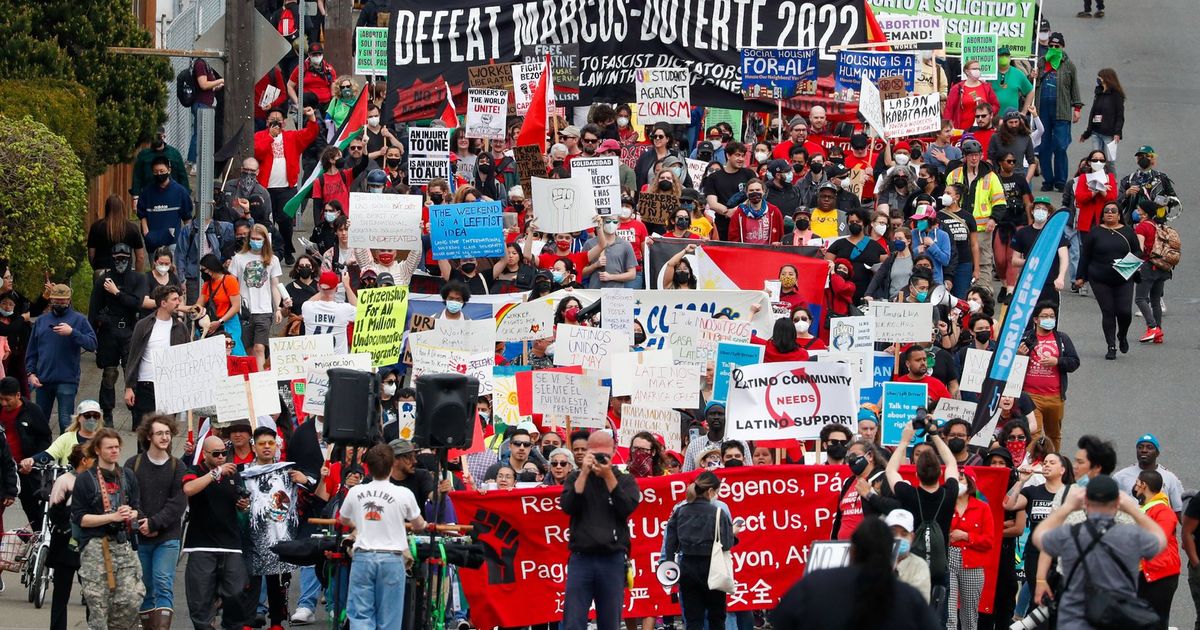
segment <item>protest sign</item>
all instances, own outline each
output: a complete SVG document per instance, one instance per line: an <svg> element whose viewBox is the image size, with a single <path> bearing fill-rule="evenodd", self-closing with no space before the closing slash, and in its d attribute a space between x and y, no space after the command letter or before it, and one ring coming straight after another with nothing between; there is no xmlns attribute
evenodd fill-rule
<svg viewBox="0 0 1200 630"><path fill-rule="evenodd" d="M176 413L210 405L214 402L212 389L201 384L212 383L228 375L224 336L218 335L198 341L149 351L153 373L151 378L155 388L156 412L167 414Z"/></svg>
<svg viewBox="0 0 1200 630"><path fill-rule="evenodd" d="M665 225L669 224L674 214L680 207L680 199L672 194L644 192L638 196L637 207L643 222L648 224Z"/></svg>
<svg viewBox="0 0 1200 630"><path fill-rule="evenodd" d="M717 348L714 371L713 400L723 401L727 400L730 375L735 367L739 367L761 363L765 349L765 347L759 345L724 341L718 343Z"/></svg>
<svg viewBox="0 0 1200 630"><path fill-rule="evenodd" d="M631 352L615 355L612 362L613 366L610 383L611 383L611 396L632 396L635 388L635 373L638 366L664 367L674 365L674 361L669 350L646 350L641 352Z"/></svg>
<svg viewBox="0 0 1200 630"><path fill-rule="evenodd" d="M921 13L916 15L907 15L876 11L875 14L877 22L886 35L887 41L893 52L921 50L937 50L945 47L945 20L940 16Z"/></svg>
<svg viewBox="0 0 1200 630"><path fill-rule="evenodd" d="M868 316L845 317L835 318L830 320L829 347L833 350L843 352L861 351L872 352L874 348L874 319Z"/></svg>
<svg viewBox="0 0 1200 630"><path fill-rule="evenodd" d="M603 328L617 332L626 345L632 343L634 334L634 308L636 300L636 295L633 289L617 288L601 288L601 324Z"/></svg>
<svg viewBox="0 0 1200 630"><path fill-rule="evenodd" d="M316 356L332 354L334 346L334 334L322 334L320 335L304 335L292 337L270 337L270 354L273 371L281 381L305 378L305 360L310 356Z"/></svg>
<svg viewBox="0 0 1200 630"><path fill-rule="evenodd" d="M854 429L857 421L857 396L852 392L850 366L840 363L783 362L734 367L731 372L728 399L726 439L759 440L784 439L816 439L825 425L838 423Z"/></svg>
<svg viewBox="0 0 1200 630"><path fill-rule="evenodd" d="M470 320L464 319L455 320L438 318L434 328L425 331L410 333L410 341L438 347L452 348L472 354L477 352L494 351L495 337L495 322L491 319Z"/></svg>
<svg viewBox="0 0 1200 630"><path fill-rule="evenodd" d="M697 320L698 337L696 345L699 362L706 365L710 360L715 360L719 343L725 341L741 343L749 342L753 329L753 325L750 321L708 317L700 316Z"/></svg>
<svg viewBox="0 0 1200 630"><path fill-rule="evenodd" d="M927 391L928 387L926 383L911 383L889 382L883 384L883 393L881 423L881 443L886 446L893 446L899 444L903 428L907 424L911 422L916 415L918 409L926 408L928 399Z"/></svg>
<svg viewBox="0 0 1200 630"><path fill-rule="evenodd" d="M996 33L971 33L961 35L962 55L962 65L964 69L971 62L978 62L982 80L987 81L996 80L998 76L998 60L997 56L998 40Z"/></svg>
<svg viewBox="0 0 1200 630"><path fill-rule="evenodd" d="M600 385L595 375L536 370L532 374L532 413L551 414L569 416L575 426L592 426L581 423L603 421L607 415L607 390Z"/></svg>
<svg viewBox="0 0 1200 630"><path fill-rule="evenodd" d="M870 6L890 14L915 15L930 15L941 17L945 26L945 50L948 55L955 56L962 54L962 38L974 33L993 33L999 36L999 45L1009 47L1015 60L1034 57L1031 46L1036 39L1038 0L1016 0L1000 3L943 2L932 4L923 2L919 3L908 0L870 0Z"/></svg>
<svg viewBox="0 0 1200 630"><path fill-rule="evenodd" d="M949 398L943 398L938 401L930 415L940 421L947 421L951 419L963 419L970 423L976 411L977 403ZM992 431L978 433L971 437L969 444L986 448L992 439Z"/></svg>
<svg viewBox="0 0 1200 630"><path fill-rule="evenodd" d="M532 201L534 217L539 229L547 234L568 233L587 229L593 226L596 213L594 207L591 181L585 177L573 176L565 179L548 179L537 177L532 178Z"/></svg>
<svg viewBox="0 0 1200 630"><path fill-rule="evenodd" d="M898 75L882 76L875 82L876 86L879 90L881 98L885 100L887 99L903 97L908 94L905 88L903 77Z"/></svg>
<svg viewBox="0 0 1200 630"><path fill-rule="evenodd" d="M352 352L359 353L365 352L371 355L371 367L383 367L399 363L403 346L404 323L406 319L408 303L408 290L406 286L393 286L389 287L365 288L358 290L358 296L352 346Z"/></svg>
<svg viewBox="0 0 1200 630"><path fill-rule="evenodd" d="M530 371L528 366L499 366L493 369L492 385L493 389L493 415L495 422L510 426L514 426L526 417L520 415L515 371Z"/></svg>
<svg viewBox="0 0 1200 630"><path fill-rule="evenodd" d="M878 90L869 78L862 76L858 102L858 110L864 121L878 133L887 137L883 119L882 106L882 101Z"/></svg>
<svg viewBox="0 0 1200 630"><path fill-rule="evenodd" d="M619 175L619 158L615 156L593 157L578 156L571 161L570 166L572 175L588 178L592 185L593 201L597 214L610 215L617 213L621 205L621 195Z"/></svg>
<svg viewBox="0 0 1200 630"><path fill-rule="evenodd" d="M426 127L409 127L408 132L408 153L410 157L447 158L451 152L450 137L453 130L448 128Z"/></svg>
<svg viewBox="0 0 1200 630"><path fill-rule="evenodd" d="M476 138L492 140L504 140L506 136L506 130L505 126L509 92L501 89L471 88L468 92L465 133L467 138Z"/></svg>
<svg viewBox="0 0 1200 630"><path fill-rule="evenodd" d="M689 175L695 189L699 190L704 179L708 164L706 161L689 158L685 158Z"/></svg>
<svg viewBox="0 0 1200 630"><path fill-rule="evenodd" d="M412 365L411 348L414 333L424 332L434 329L437 321L432 315L417 312L413 310L414 305L412 296L410 296L410 309L411 313L409 319L406 338L406 347L401 362L406 365Z"/></svg>
<svg viewBox="0 0 1200 630"><path fill-rule="evenodd" d="M474 378L478 381L478 396L488 396L493 394L493 372L496 356L494 352L484 352L455 358L448 371Z"/></svg>
<svg viewBox="0 0 1200 630"><path fill-rule="evenodd" d="M887 138L899 138L936 132L940 129L941 113L940 96L936 93L908 96L883 100L883 112L884 132Z"/></svg>
<svg viewBox="0 0 1200 630"><path fill-rule="evenodd" d="M467 81L471 88L502 90L506 93L506 115L515 115L515 104L509 96L513 91L513 74L512 69L513 63L491 63L483 65L467 67Z"/></svg>
<svg viewBox="0 0 1200 630"><path fill-rule="evenodd" d="M646 431L656 435L662 436L666 449L682 452L683 448L681 434L681 426L680 413L674 410L638 407L630 404L623 404L622 408L620 429L623 436L633 436L642 431Z"/></svg>
<svg viewBox="0 0 1200 630"><path fill-rule="evenodd" d="M642 143L626 144L622 145L620 158L622 163L632 169L636 167L642 153L651 148L650 144Z"/></svg>
<svg viewBox="0 0 1200 630"><path fill-rule="evenodd" d="M494 306L494 316L496 323L496 341L513 342L532 341L553 335L553 318L555 309L551 300L540 298L526 302L498 305Z"/></svg>
<svg viewBox="0 0 1200 630"><path fill-rule="evenodd" d="M870 303L871 315L874 320L876 342L889 343L930 342L933 334L933 305L928 303L882 302L877 301Z"/></svg>
<svg viewBox="0 0 1200 630"><path fill-rule="evenodd" d="M242 375L229 376L215 381L214 400L218 420L223 424L234 421L251 418L251 402L253 406L254 419L251 424L257 426L257 417L279 414L281 410L276 374L272 371L251 373L246 377Z"/></svg>
<svg viewBox="0 0 1200 630"><path fill-rule="evenodd" d="M520 183L527 197L531 194L531 178L536 177L543 178L547 174L546 159L541 149L535 145L513 146L513 152Z"/></svg>
<svg viewBox="0 0 1200 630"><path fill-rule="evenodd" d="M991 362L992 352L975 348L967 348L959 385L960 390L966 392L979 393L986 377L987 369Z"/></svg>
<svg viewBox="0 0 1200 630"><path fill-rule="evenodd" d="M421 248L421 224L424 199L421 195L379 194L350 192L350 202L352 217L349 221L349 237L348 246L354 248L392 249L406 251Z"/></svg>
<svg viewBox="0 0 1200 630"><path fill-rule="evenodd" d="M660 67L636 70L635 74L635 98L639 124L647 126L662 122L670 124L691 124L690 89L691 80L689 67Z"/></svg>
<svg viewBox="0 0 1200 630"><path fill-rule="evenodd" d="M514 107L517 114L521 116L526 115L539 79L543 73L545 67L544 58L529 63L513 64L512 69L512 74L514 90ZM550 97L550 90L547 90L548 102Z"/></svg>
<svg viewBox="0 0 1200 630"><path fill-rule="evenodd" d="M864 77L874 83L879 77L898 75L904 77L905 91L910 92L914 89L916 58L913 53L871 52L855 50L840 50L838 54L834 99L844 102L852 102L858 99L857 91Z"/></svg>
<svg viewBox="0 0 1200 630"><path fill-rule="evenodd" d="M631 402L636 406L663 409L695 409L699 403L701 367L697 365L685 365L653 366L641 364L634 367L633 374L634 388Z"/></svg>
<svg viewBox="0 0 1200 630"><path fill-rule="evenodd" d="M578 365L587 370L598 370L606 376L611 372L613 355L629 352L628 343L624 336L607 329L572 325L563 323L556 326L556 333L554 359L555 365Z"/></svg>
<svg viewBox="0 0 1200 630"><path fill-rule="evenodd" d="M355 45L354 74L372 76L386 76L388 70L387 47L387 27L356 27L355 32Z"/></svg>
<svg viewBox="0 0 1200 630"><path fill-rule="evenodd" d="M813 353L818 363L842 363L850 366L851 386L856 401L860 396L861 387L870 387L872 383L872 366L871 353L862 351L843 352L815 351Z"/></svg>
<svg viewBox="0 0 1200 630"><path fill-rule="evenodd" d="M460 367L464 370L471 352L446 347L430 345L415 338L410 344L412 355L412 375L414 379L427 374L439 374L459 372Z"/></svg>
<svg viewBox="0 0 1200 630"><path fill-rule="evenodd" d="M799 95L810 95L816 93L818 52L817 48L790 49L782 48L741 48L741 89L744 98L784 99Z"/></svg>
<svg viewBox="0 0 1200 630"><path fill-rule="evenodd" d="M679 364L701 364L697 346L697 338L699 334L698 322L701 316L695 311L682 309L672 309L667 314L666 324L669 331L667 337L667 345L671 351L673 362Z"/></svg>
<svg viewBox="0 0 1200 630"><path fill-rule="evenodd" d="M1020 396L1023 390L1025 378L1029 362L1029 356L1025 355L1018 355L1013 357L1011 370L1001 395L1015 398Z"/></svg>
<svg viewBox="0 0 1200 630"><path fill-rule="evenodd" d="M429 227L433 258L437 260L456 259L468 257L500 257L504 255L504 240L503 203L498 201L434 205L429 207Z"/></svg>
<svg viewBox="0 0 1200 630"><path fill-rule="evenodd" d="M325 416L325 400L329 387L329 379L327 371L333 368L345 368L369 372L371 368L371 355L366 353L354 353L346 355L328 355L311 357L306 361L305 368L307 374L305 396L302 409L304 413Z"/></svg>
<svg viewBox="0 0 1200 630"><path fill-rule="evenodd" d="M409 159L408 166L409 184L416 186L424 186L436 179L444 179L449 181L451 177L450 158L427 158L414 156Z"/></svg>
<svg viewBox="0 0 1200 630"><path fill-rule="evenodd" d="M895 364L894 356L885 352L873 352L872 357L873 372L871 385L869 389L865 382L860 384L859 397L860 404L868 403L879 404L883 394L883 385L891 380Z"/></svg>
<svg viewBox="0 0 1200 630"><path fill-rule="evenodd" d="M580 47L579 42L562 44L554 43L535 43L528 47L532 51L523 55L522 61L527 64L536 63L541 67L544 63L546 54L550 56L553 88L557 102L575 102L579 101Z"/></svg>

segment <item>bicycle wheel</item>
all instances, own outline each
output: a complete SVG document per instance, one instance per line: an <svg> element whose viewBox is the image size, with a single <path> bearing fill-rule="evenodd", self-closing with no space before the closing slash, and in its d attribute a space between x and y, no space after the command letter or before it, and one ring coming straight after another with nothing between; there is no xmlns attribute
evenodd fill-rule
<svg viewBox="0 0 1200 630"><path fill-rule="evenodd" d="M36 561L35 547L31 546L21 571L21 583L27 590L27 601L33 603L33 591L32 587L33 577L33 571Z"/></svg>
<svg viewBox="0 0 1200 630"><path fill-rule="evenodd" d="M44 545L39 547L37 554L34 559L36 563L34 567L30 588L30 598L36 609L42 609L50 579L50 570L47 565L48 547Z"/></svg>

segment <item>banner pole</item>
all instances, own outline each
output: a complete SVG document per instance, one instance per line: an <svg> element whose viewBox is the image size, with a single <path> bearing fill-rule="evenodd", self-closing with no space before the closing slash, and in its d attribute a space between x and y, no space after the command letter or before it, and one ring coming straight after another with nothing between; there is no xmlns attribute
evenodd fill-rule
<svg viewBox="0 0 1200 630"><path fill-rule="evenodd" d="M243 382L251 424L254 429L258 429L259 425L256 414L254 409L253 398L248 377Z"/></svg>

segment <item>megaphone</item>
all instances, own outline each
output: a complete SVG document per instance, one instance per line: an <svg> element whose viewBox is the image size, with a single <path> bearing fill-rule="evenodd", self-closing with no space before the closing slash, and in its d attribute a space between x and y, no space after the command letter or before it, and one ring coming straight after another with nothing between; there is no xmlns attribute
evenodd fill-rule
<svg viewBox="0 0 1200 630"><path fill-rule="evenodd" d="M656 570L656 576L661 585L668 590L679 582L680 574L680 567L676 562L668 560L660 562Z"/></svg>

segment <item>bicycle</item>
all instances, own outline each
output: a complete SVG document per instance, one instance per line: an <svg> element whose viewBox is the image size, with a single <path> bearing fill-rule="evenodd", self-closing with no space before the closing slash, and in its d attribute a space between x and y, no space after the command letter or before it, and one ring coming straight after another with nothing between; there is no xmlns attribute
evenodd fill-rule
<svg viewBox="0 0 1200 630"><path fill-rule="evenodd" d="M47 566L51 537L51 526L48 507L51 490L56 479L70 469L53 463L35 463L32 468L40 473L40 485L36 493L37 499L43 503L43 515L40 527L26 544L26 557L21 572L21 584L27 588L27 599L38 609L42 608L48 587L53 578L53 569Z"/></svg>

